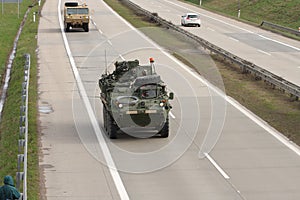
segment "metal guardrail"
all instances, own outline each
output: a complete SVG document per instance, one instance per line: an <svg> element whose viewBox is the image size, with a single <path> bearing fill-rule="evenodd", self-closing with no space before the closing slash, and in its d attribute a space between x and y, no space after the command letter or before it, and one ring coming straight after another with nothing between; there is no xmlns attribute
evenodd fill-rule
<svg viewBox="0 0 300 200"><path fill-rule="evenodd" d="M26 58L24 69L24 80L22 84L22 104L20 108L20 124L19 129L20 127L18 146L17 168L16 179L16 186L19 191L20 191L21 181L23 181L23 184L21 196L20 200L27 200L27 159L28 137L28 92L29 88L30 68L30 54L25 54L25 60ZM23 170L21 170L22 165L23 166Z"/></svg>
<svg viewBox="0 0 300 200"><path fill-rule="evenodd" d="M268 26L272 28L286 32L293 34L297 36L300 36L300 31L298 30L296 30L282 26L272 23L266 21L262 21L261 25L259 26Z"/></svg>
<svg viewBox="0 0 300 200"><path fill-rule="evenodd" d="M262 68L231 53L191 33L158 16L157 13L152 13L142 8L129 0L122 0L122 2L134 9L137 12L142 15L147 16L150 20L168 28L170 28L178 32L183 34L189 38L192 39L202 45L205 49L209 49L210 51L219 55L239 65L244 73L250 73L259 79L263 80L273 86L273 88L277 87L279 89L288 93L297 100L299 99L300 95L300 87Z"/></svg>

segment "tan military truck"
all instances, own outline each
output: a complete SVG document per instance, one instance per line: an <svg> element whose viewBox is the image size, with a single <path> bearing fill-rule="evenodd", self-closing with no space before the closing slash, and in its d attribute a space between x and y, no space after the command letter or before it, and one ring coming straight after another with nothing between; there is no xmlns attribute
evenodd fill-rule
<svg viewBox="0 0 300 200"><path fill-rule="evenodd" d="M74 28L83 28L85 32L89 32L89 22L90 18L89 13L89 9L86 4L79 5L78 2L66 2L64 8L64 23L65 31L67 32Z"/></svg>

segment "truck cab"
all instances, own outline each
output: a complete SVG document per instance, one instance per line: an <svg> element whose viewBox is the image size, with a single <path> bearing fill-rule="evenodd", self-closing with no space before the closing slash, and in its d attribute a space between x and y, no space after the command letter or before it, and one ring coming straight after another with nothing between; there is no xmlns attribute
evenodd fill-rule
<svg viewBox="0 0 300 200"><path fill-rule="evenodd" d="M89 13L89 9L87 5L85 4L79 5L78 2L66 2L64 8L64 23L65 31L69 33L70 29L77 28L82 28L85 32L89 32L89 22L90 18Z"/></svg>

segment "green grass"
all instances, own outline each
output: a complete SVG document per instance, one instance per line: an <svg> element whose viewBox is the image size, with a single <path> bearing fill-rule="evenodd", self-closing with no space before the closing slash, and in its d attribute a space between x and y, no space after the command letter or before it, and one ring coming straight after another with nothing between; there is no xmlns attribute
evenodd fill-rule
<svg viewBox="0 0 300 200"><path fill-rule="evenodd" d="M36 38L38 22L32 22L32 18L33 12L37 12L38 9L35 5L31 10L29 14L22 33L19 40L16 57L13 65L10 83L7 95L7 99L3 111L2 120L0 126L0 177L4 177L5 175L9 174L15 177L17 170L18 138L19 140L19 123L21 100L21 86L24 79L24 54L28 52L31 56L31 67L29 97L29 114L28 157L28 173L27 177L28 185L28 199L39 199L39 178L38 155L38 143L37 120L37 60L35 51L37 47L37 42ZM14 9L13 4L9 5L5 3L5 15L1 16L1 24L7 28L7 31L1 28L1 40L5 37L5 41L0 41L4 44L1 48L1 62L3 66L6 62L7 56L12 48L14 38L16 34L21 21L28 7L34 3L30 0L24 0L20 5L20 19ZM9 6L11 6L11 11L9 11Z"/></svg>
<svg viewBox="0 0 300 200"><path fill-rule="evenodd" d="M300 25L300 19L299 15L300 11L300 0L202 0L202 6L207 9L235 17L237 17L238 9L240 6L241 14L241 19L258 24L259 24L263 21L267 21L297 30ZM195 4L199 5L199 0L184 0Z"/></svg>
<svg viewBox="0 0 300 200"><path fill-rule="evenodd" d="M22 17L18 19L18 9L17 4L10 3L6 3L3 7L3 14L2 11L2 4L1 4L0 25L0 42L1 46L0 51L0 74L2 78L4 74L7 58L7 57L12 49L12 44L16 35L16 33L19 27ZM21 6L20 11L20 16L23 16L27 8L26 6Z"/></svg>

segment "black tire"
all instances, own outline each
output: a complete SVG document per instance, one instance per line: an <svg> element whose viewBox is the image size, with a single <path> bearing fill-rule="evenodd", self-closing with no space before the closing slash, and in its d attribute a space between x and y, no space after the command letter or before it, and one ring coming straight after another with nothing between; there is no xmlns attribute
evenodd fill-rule
<svg viewBox="0 0 300 200"><path fill-rule="evenodd" d="M167 116L166 121L163 127L160 131L159 133L162 139L163 138L167 138L169 135L169 119Z"/></svg>
<svg viewBox="0 0 300 200"><path fill-rule="evenodd" d="M84 25L83 23L83 28L85 32L89 32L89 25L90 24L86 23Z"/></svg>
<svg viewBox="0 0 300 200"><path fill-rule="evenodd" d="M201 27L201 25L199 24L196 26Z"/></svg>
<svg viewBox="0 0 300 200"><path fill-rule="evenodd" d="M117 132L119 128L118 127L115 121L111 115L107 112L107 133L110 139L116 139L117 137Z"/></svg>
<svg viewBox="0 0 300 200"><path fill-rule="evenodd" d="M103 104L103 121L104 129L107 133L107 110L105 106Z"/></svg>
<svg viewBox="0 0 300 200"><path fill-rule="evenodd" d="M68 22L65 27L65 32L69 32L70 30L70 24Z"/></svg>

